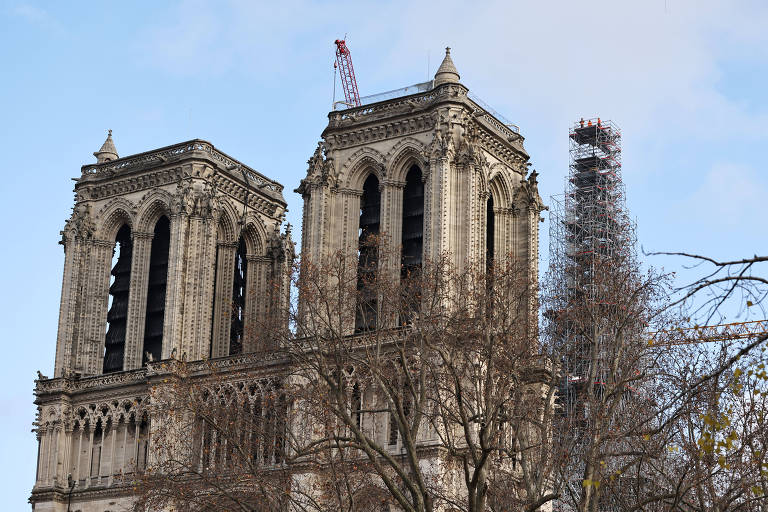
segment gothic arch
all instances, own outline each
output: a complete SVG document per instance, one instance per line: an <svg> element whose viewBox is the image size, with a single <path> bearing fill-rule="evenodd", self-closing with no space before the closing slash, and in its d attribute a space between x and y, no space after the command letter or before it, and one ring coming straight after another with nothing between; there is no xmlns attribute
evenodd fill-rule
<svg viewBox="0 0 768 512"><path fill-rule="evenodd" d="M136 224L138 232L148 232L152 231L159 218L164 215L170 217L170 207L172 199L171 194L163 190L156 189L144 196L141 200L138 206L137 222Z"/></svg>
<svg viewBox="0 0 768 512"><path fill-rule="evenodd" d="M487 192L493 195L495 208L508 208L512 207L513 199L513 192L514 188L509 180L508 174L505 172L506 168L501 164L496 164L492 165L488 173L487 188Z"/></svg>
<svg viewBox="0 0 768 512"><path fill-rule="evenodd" d="M262 220L256 215L249 214L246 218L245 225L241 233L245 240L247 250L247 254L263 255L266 251L266 239L267 241L266 230Z"/></svg>
<svg viewBox="0 0 768 512"><path fill-rule="evenodd" d="M96 216L97 221L100 225L97 229L97 238L109 241L114 241L118 231L122 226L127 224L133 233L135 222L136 205L125 198L117 198L106 205L100 210Z"/></svg>
<svg viewBox="0 0 768 512"><path fill-rule="evenodd" d="M373 149L365 147L359 150L349 157L342 170L342 181L345 187L354 190L362 190L363 185L369 174L375 174L381 184L386 174L385 159L381 153Z"/></svg>
<svg viewBox="0 0 768 512"><path fill-rule="evenodd" d="M426 175L426 162L423 156L424 152L424 145L413 137L407 137L393 146L386 156L387 168L386 176L394 181L404 181L408 172L413 165L417 165L422 171L422 176Z"/></svg>
<svg viewBox="0 0 768 512"><path fill-rule="evenodd" d="M236 220L238 217L230 202L226 200L222 200L217 225L217 241L222 242L236 242L237 238L236 233Z"/></svg>

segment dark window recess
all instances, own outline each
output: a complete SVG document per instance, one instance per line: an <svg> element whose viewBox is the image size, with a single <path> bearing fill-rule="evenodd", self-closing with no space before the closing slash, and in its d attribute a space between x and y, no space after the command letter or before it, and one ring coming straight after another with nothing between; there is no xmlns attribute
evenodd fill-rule
<svg viewBox="0 0 768 512"><path fill-rule="evenodd" d="M155 361L160 360L162 355L162 344L168 265L170 238L170 224L168 218L163 216L158 221L155 227L151 246L148 291L147 293L146 314L143 351L143 364L150 359Z"/></svg>
<svg viewBox="0 0 768 512"><path fill-rule="evenodd" d="M362 419L362 399L360 387L358 383L355 383L352 389L352 402L351 404L353 417L356 425L359 429L361 427Z"/></svg>
<svg viewBox="0 0 768 512"><path fill-rule="evenodd" d="M417 166L413 166L408 173L406 179L406 184L403 190L402 246L402 269L404 273L420 268L422 263L423 243L424 190L421 171Z"/></svg>
<svg viewBox="0 0 768 512"><path fill-rule="evenodd" d="M486 266L488 270L493 266L495 242L494 236L495 230L495 220L493 196L490 194L487 203L486 235Z"/></svg>
<svg viewBox="0 0 768 512"><path fill-rule="evenodd" d="M358 302L356 314L355 328L356 332L370 331L376 328L377 320L377 302L376 293L372 286L375 279L378 262L377 245L376 235L380 233L380 199L379 182L375 175L370 175L364 183L360 206L359 237L358 280L357 286L358 292Z"/></svg>
<svg viewBox="0 0 768 512"><path fill-rule="evenodd" d="M241 354L243 350L245 300L247 276L247 270L246 247L243 237L241 235L238 245L235 257L234 268L234 274L232 296L232 305L230 335L229 355Z"/></svg>
<svg viewBox="0 0 768 512"><path fill-rule="evenodd" d="M126 330L126 325L132 254L131 232L129 226L125 225L117 232L114 254L118 257L110 273L115 278L109 289L111 304L107 317L108 327L105 340L105 349L103 369L104 373L119 371L123 370L123 364Z"/></svg>
<svg viewBox="0 0 768 512"><path fill-rule="evenodd" d="M420 273L423 259L424 193L424 185L422 181L422 173L418 166L413 165L406 176L406 184L403 190L403 207L401 243L402 247L401 264L401 278L405 287L403 291L404 295L400 323L404 325L410 324L415 312L419 310L419 295L417 290L410 286L409 280L415 283Z"/></svg>

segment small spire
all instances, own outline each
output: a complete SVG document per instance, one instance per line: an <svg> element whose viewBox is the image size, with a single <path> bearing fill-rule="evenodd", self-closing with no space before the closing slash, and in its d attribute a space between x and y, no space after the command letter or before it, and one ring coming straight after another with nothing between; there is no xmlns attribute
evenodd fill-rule
<svg viewBox="0 0 768 512"><path fill-rule="evenodd" d="M112 129L108 130L108 134L107 138L98 151L92 154L97 158L97 163L102 163L114 160L119 158L117 151L112 138Z"/></svg>
<svg viewBox="0 0 768 512"><path fill-rule="evenodd" d="M444 58L434 77L434 87L445 83L459 83L460 76L452 60L450 53L450 47L446 47L446 53Z"/></svg>

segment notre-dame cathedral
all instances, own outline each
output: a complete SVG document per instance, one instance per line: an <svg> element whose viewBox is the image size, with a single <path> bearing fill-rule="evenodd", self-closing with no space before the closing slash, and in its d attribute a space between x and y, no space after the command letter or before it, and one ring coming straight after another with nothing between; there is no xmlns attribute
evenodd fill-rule
<svg viewBox="0 0 768 512"><path fill-rule="evenodd" d="M164 377L166 360L209 361L221 367L247 368L258 380L269 381L272 365L246 326L270 314L270 309L292 297L287 279L279 287L269 286L295 258L290 226L283 225L287 205L282 185L220 151L209 142L197 139L120 158L110 133L92 164L84 165L75 185L75 204L61 234L65 257L53 378L41 376L36 382L37 473L30 500L34 511L112 512L129 509L133 497L132 477L145 470L152 447L152 419L148 401L150 390ZM543 206L519 130L468 93L448 53L432 80L408 93L332 111L305 176L296 190L303 198L301 254L317 258L340 249L357 247L361 230L386 232L410 265L449 252L457 266L493 254L517 254L534 278L538 272L538 224Z"/></svg>

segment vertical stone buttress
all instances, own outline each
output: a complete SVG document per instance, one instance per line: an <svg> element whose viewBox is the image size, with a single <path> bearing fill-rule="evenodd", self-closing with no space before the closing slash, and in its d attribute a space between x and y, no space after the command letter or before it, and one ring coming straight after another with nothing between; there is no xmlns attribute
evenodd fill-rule
<svg viewBox="0 0 768 512"><path fill-rule="evenodd" d="M190 177L178 184L171 215L171 230L165 319L163 333L163 358L169 358L176 351L176 357L191 360L206 358L210 356L211 328L214 282L213 278L216 254L216 225L208 191L204 180Z"/></svg>
<svg viewBox="0 0 768 512"><path fill-rule="evenodd" d="M59 377L67 370L74 369L74 365L77 355L77 345L76 341L79 337L80 318L84 304L83 288L85 279L84 270L87 266L89 253L85 246L87 239L93 236L93 223L89 211L85 220L75 221L74 213L63 232L61 243L64 247L65 255L57 338L57 350L55 358L55 365L54 376ZM85 223L81 228L76 227L76 223Z"/></svg>
<svg viewBox="0 0 768 512"><path fill-rule="evenodd" d="M132 235L133 239L133 250L132 265L130 277L130 290L137 290L129 300L128 317L131 321L127 325L123 368L127 370L141 367L142 363L146 314L147 294L149 275L149 260L154 233L134 231Z"/></svg>
<svg viewBox="0 0 768 512"><path fill-rule="evenodd" d="M222 241L217 244L218 248L216 277L214 307L212 327L212 340L211 357L220 357L229 355L229 345L231 321L231 300L233 284L233 269L238 242L228 242Z"/></svg>

